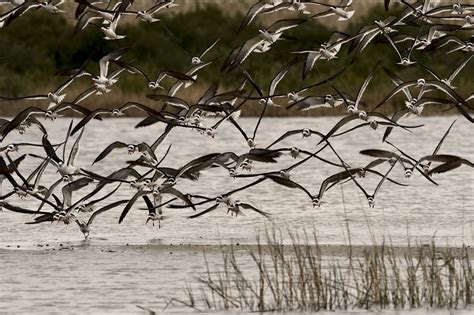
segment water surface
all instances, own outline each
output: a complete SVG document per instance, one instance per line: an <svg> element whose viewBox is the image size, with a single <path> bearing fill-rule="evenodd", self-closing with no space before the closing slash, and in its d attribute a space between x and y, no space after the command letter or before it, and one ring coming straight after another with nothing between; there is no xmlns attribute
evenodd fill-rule
<svg viewBox="0 0 474 315"><path fill-rule="evenodd" d="M182 297L185 283L196 283L196 276L205 269L201 250L152 250L153 246L187 244L208 245L237 243L254 245L256 233L273 224L284 229L316 231L321 244L348 244L348 228L351 242L362 245L385 240L397 245L406 245L407 241L427 243L434 239L440 245L472 244L474 239L474 177L472 169L465 166L433 178L440 184L436 187L418 174L405 180L402 168L396 166L390 177L411 186L401 187L386 182L377 196L375 208L369 208L365 197L352 182L336 186L325 194L321 208L313 208L308 197L301 191L284 187L269 181L237 194L235 198L250 203L272 214L271 221L247 210L245 216L232 217L222 208L196 219L187 219L194 212L189 209L164 209L167 218L160 227L145 224L148 212L139 208L145 206L140 199L121 225L117 224L122 206L96 217L88 243L82 243L83 237L76 225L51 224L25 225L33 217L5 211L0 213L0 259L2 263L0 298L1 311L42 312L140 312L136 304L160 310L166 305L166 299L175 296ZM90 122L85 131L76 165L104 175L124 165L130 159L125 150L117 150L101 162L91 166L92 161L110 142L118 140L128 143L153 142L162 132L163 126L158 124L147 128L132 129L139 119L121 118ZM431 154L451 122L458 119L439 152L458 155L474 161L474 143L471 124L459 117L429 117L412 121L426 126L411 132L396 129L390 140L415 158ZM230 125L220 127L214 140L191 130L174 130L156 151L160 158L171 143L171 150L163 165L177 167L206 153L233 151L239 154L246 152L247 146L242 136ZM391 149L380 141L384 130L364 128L345 136L333 139L332 143L343 159L352 166L364 166L372 159L357 153L363 149ZM260 146L265 146L288 130L306 128L327 132L339 118L326 117L322 118L268 118L263 121L256 139ZM181 179L175 187L186 193L194 193L214 197L245 184L251 180L230 178L224 169L215 168L203 172L197 184ZM292 171L292 178L315 194L324 178L341 170L315 160ZM279 143L276 148L297 146L312 151L319 138L296 135ZM59 119L47 125L52 143L63 141L70 119ZM41 142L41 135L32 128L23 137L14 132L3 142ZM286 154L276 166L256 164L256 171L278 170L290 165L296 161ZM107 203L132 197L135 190L125 185ZM37 201L12 197L9 202L34 210L37 206ZM28 157L19 168L27 174L41 162ZM42 179L46 187L60 176L50 167ZM377 184L378 177L370 176L360 181L371 193ZM251 133L257 119L244 118L239 121L247 132ZM208 258L212 264L220 264L220 253L209 253ZM337 161L329 151L324 151L323 157ZM43 155L42 149L27 149ZM86 220L89 214L78 214ZM3 193L10 188L4 183ZM75 195L79 197L91 188Z"/></svg>
<svg viewBox="0 0 474 315"><path fill-rule="evenodd" d="M411 186L405 188L386 182L377 194L375 208L369 208L365 197L353 182L335 186L324 195L324 204L319 208L313 208L310 199L300 190L283 187L269 180L233 196L272 214L273 222L282 227L286 226L318 231L321 243L337 244L346 243L346 219L349 223L353 244L371 244L371 237L389 236L394 244L405 244L408 237L423 241L436 240L454 245L473 241L474 171L466 166L434 177L440 186L433 185L417 173L409 179L404 178L403 169L397 165L389 177ZM194 213L191 209L165 209L164 214L170 218L162 222L162 227L144 225L148 212L138 209L145 206L140 199L121 225L116 224L123 207L116 208L97 217L93 224L92 239L102 244L144 244L148 242L214 244L233 241L253 244L255 232L271 222L253 212L246 211L246 215L237 218L227 215L223 207L204 216L191 220L186 217ZM106 175L125 164L130 158L124 149L114 151L104 160L91 166L92 161L110 142L118 140L128 143L153 142L161 133L164 127L158 124L147 128L132 129L139 119L120 118L92 122L86 127L76 165ZM177 168L194 158L208 153L234 151L239 154L246 152L247 147L243 138L230 124L219 129L214 140L193 130L174 130L156 151L159 159L171 143L171 150L163 165ZM6 211L2 213L0 245L27 245L33 240L40 242L60 242L81 240L82 236L75 225L66 226L58 224L24 225L32 217ZM396 130L389 140L415 158L431 154L451 122L458 117L430 117L412 121L426 125L411 132ZM380 143L384 128L373 130L368 127L338 138L333 138L332 143L343 159L352 166L364 166L373 159L357 153L363 149L391 149L389 145ZM202 173L198 183L180 179L176 187L185 193L193 193L214 197L250 182L255 179L232 179L223 168L213 168ZM339 118L335 117L318 118L269 118L263 121L256 139L264 147L289 129L309 128L327 132ZM474 160L474 142L470 123L459 117L439 152L453 154ZM304 186L313 194L317 193L324 178L342 170L315 159L292 171L292 179ZM282 148L296 146L312 151L319 138L315 136L303 139L301 135L296 135L279 143L275 148ZM48 126L51 143L62 142L69 123L69 119L59 119ZM296 162L286 154L277 165L255 164L255 172L281 169ZM25 135L11 134L3 143L21 141L40 141L40 135L31 128ZM114 196L100 205L131 197L136 191L125 184ZM370 176L360 181L370 194L375 188L380 177ZM8 201L34 210L38 203L30 198L20 200L15 197ZM57 180L59 176L51 166L41 180L45 186ZM27 158L20 167L26 174L40 163L37 159ZM245 118L239 121L250 134L257 119ZM333 154L327 149L321 156L337 162ZM78 197L93 189L91 185L72 197ZM40 148L27 150L44 154ZM78 215L86 220L89 214ZM9 189L4 182L4 191ZM382 167L380 173L388 168Z"/></svg>

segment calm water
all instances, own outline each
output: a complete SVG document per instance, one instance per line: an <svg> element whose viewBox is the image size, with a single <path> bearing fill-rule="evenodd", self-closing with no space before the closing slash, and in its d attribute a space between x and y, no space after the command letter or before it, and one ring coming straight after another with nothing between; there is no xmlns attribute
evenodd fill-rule
<svg viewBox="0 0 474 315"><path fill-rule="evenodd" d="M0 298L0 309L8 311L66 311L70 312L139 311L135 305L163 307L164 297L180 295L186 282L193 282L197 273L205 270L201 253L192 251L162 252L134 246L127 248L120 245L198 244L207 245L223 243L255 243L255 233L274 223L282 229L316 230L321 244L347 244L346 222L348 220L352 244L367 244L389 238L393 244L406 244L407 240L426 242L435 239L439 245L473 244L474 238L474 172L466 166L434 178L440 185L435 187L418 174L405 180L402 168L396 166L390 177L411 185L403 188L386 182L377 196L375 208L369 208L365 197L352 182L332 188L324 196L322 208L313 208L306 194L268 181L233 196L272 214L271 222L248 210L245 216L232 217L222 208L194 220L185 218L194 212L188 209L164 209L168 218L161 227L144 224L148 213L138 208L144 206L140 199L121 225L117 224L122 206L98 216L94 222L88 246L59 251L59 243L66 247L82 244L83 237L74 223L68 226L56 224L24 225L32 217L6 211L0 213L0 257L2 264ZM125 150L117 150L104 160L91 167L91 162L110 142L118 140L128 143L153 142L161 133L163 126L159 125L138 129L132 129L139 119L121 118L89 123L85 131L76 165L105 175L122 166L130 159ZM474 141L472 137L472 125L460 117L431 117L412 121L426 126L411 133L397 129L391 136L392 142L416 158L430 154L452 121L457 121L439 153L455 154L474 161ZM157 151L158 158L173 144L164 165L177 168L192 159L208 153L232 151L245 154L247 147L244 139L231 125L219 128L215 140L188 130L174 130ZM375 148L391 149L381 142L383 127L375 131L366 128L333 140L333 144L343 159L352 166L363 166L372 159L359 154L359 150ZM308 128L327 132L339 118L326 117L322 118L268 118L262 122L257 138L259 144L264 147L289 129ZM230 178L225 170L216 168L203 172L197 184L182 180L175 186L182 191L214 197L231 189L245 185L251 180ZM292 178L316 194L323 179L341 170L316 160L292 171ZM70 120L60 119L47 125L52 143L62 142ZM300 134L281 142L276 148L297 146L312 151L318 137L302 138ZM13 132L3 143L41 141L41 135L32 127L23 137ZM281 157L278 167L258 164L256 171L278 170L295 162L290 156ZM108 202L132 197L134 190L124 186ZM33 210L38 203L31 199L20 200L15 197L9 201ZM20 167L26 174L40 163L29 157ZM371 193L375 188L378 178L369 176L361 182ZM59 177L51 167L43 178L43 184L50 184ZM250 135L257 119L239 120ZM327 150L322 156L337 161ZM221 261L218 253L210 260ZM27 149L44 155L41 149ZM4 183L4 192L10 188Z"/></svg>

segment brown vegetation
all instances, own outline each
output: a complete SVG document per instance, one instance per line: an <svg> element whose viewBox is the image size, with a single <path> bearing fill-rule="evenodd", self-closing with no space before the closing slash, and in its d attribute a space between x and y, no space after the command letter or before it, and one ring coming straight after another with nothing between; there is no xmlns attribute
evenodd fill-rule
<svg viewBox="0 0 474 315"><path fill-rule="evenodd" d="M237 247L223 248L223 267L217 269L213 266L207 266L207 273L199 277L200 286L197 294L191 286L186 289L187 301L171 299L170 304L178 303L200 310L240 309L246 311L279 311L305 311L361 309L398 309L427 307L432 308L469 308L473 303L472 263L468 248L464 246L460 248L437 248L434 243L423 245L412 246L409 242L403 251L386 243L366 247L362 252L355 253L350 245L346 258L324 256L315 233L311 236L290 233L292 245L284 245L280 234L274 231L267 234L266 245L262 245L258 239L257 247L247 251L252 260L253 268L242 267Z"/></svg>

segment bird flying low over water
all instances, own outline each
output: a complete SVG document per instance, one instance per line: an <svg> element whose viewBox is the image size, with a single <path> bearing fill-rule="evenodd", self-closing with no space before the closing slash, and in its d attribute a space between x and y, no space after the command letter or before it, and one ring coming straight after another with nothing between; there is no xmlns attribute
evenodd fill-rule
<svg viewBox="0 0 474 315"><path fill-rule="evenodd" d="M6 79L1 82L0 106L16 111L11 117L0 118L0 207L16 215L28 215L27 224L71 224L88 240L92 227L98 228L111 218L128 224L155 225L163 231L172 217L190 218L186 223L211 222L207 217L220 213L238 217L251 214L270 220L276 216L279 198L293 198L318 210L337 186L353 186L364 195L371 209L384 187L410 190L414 176L421 179L416 185L425 185L427 194L434 194L429 187L442 186L438 176L470 176L474 165L468 149L474 109L474 94L472 90L474 5L466 1L448 4L435 0L384 0L385 14L373 9L370 16L350 22L359 13L352 0L256 0L251 2L240 22L231 27L235 34L224 34L229 28L220 19L230 23L235 18L217 16L213 10L205 21L188 26L188 15L166 15L187 6L187 2L170 0L142 1L125 0L103 1L75 0L72 7L62 0L0 0L0 34L17 31L15 21L43 13L42 19L75 19L75 26L57 30L61 36L43 41L42 33L41 46L58 42L64 51L54 53L55 47L46 47L39 54L29 38L47 26L6 35L7 40L0 50L0 62ZM303 114L342 115L331 118L281 120L270 116ZM39 64L21 61L18 47L23 47L29 56L50 58ZM447 111L459 115L457 125L444 117L424 118L425 114L438 114ZM269 204L260 203L268 189L272 190ZM164 55L150 48L150 44L169 51ZM52 65L69 65L70 69L48 69ZM464 185L456 185L456 193L465 194ZM209 32L206 23L221 23ZM77 46L85 38L91 39L86 46ZM426 145L432 142L434 150L425 151ZM147 45L137 41L136 36L142 36ZM256 119L240 118L253 113ZM70 122L63 117L68 115L74 115Z"/></svg>

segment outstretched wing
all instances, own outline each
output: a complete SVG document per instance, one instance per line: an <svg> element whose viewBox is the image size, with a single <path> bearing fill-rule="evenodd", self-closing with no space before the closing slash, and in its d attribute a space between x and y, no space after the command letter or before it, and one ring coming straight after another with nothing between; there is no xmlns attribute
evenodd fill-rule
<svg viewBox="0 0 474 315"><path fill-rule="evenodd" d="M93 162L92 164L94 164L102 160L103 159L114 150L117 149L122 148L126 148L127 146L128 145L124 143L119 141L115 141L104 149L96 158Z"/></svg>

